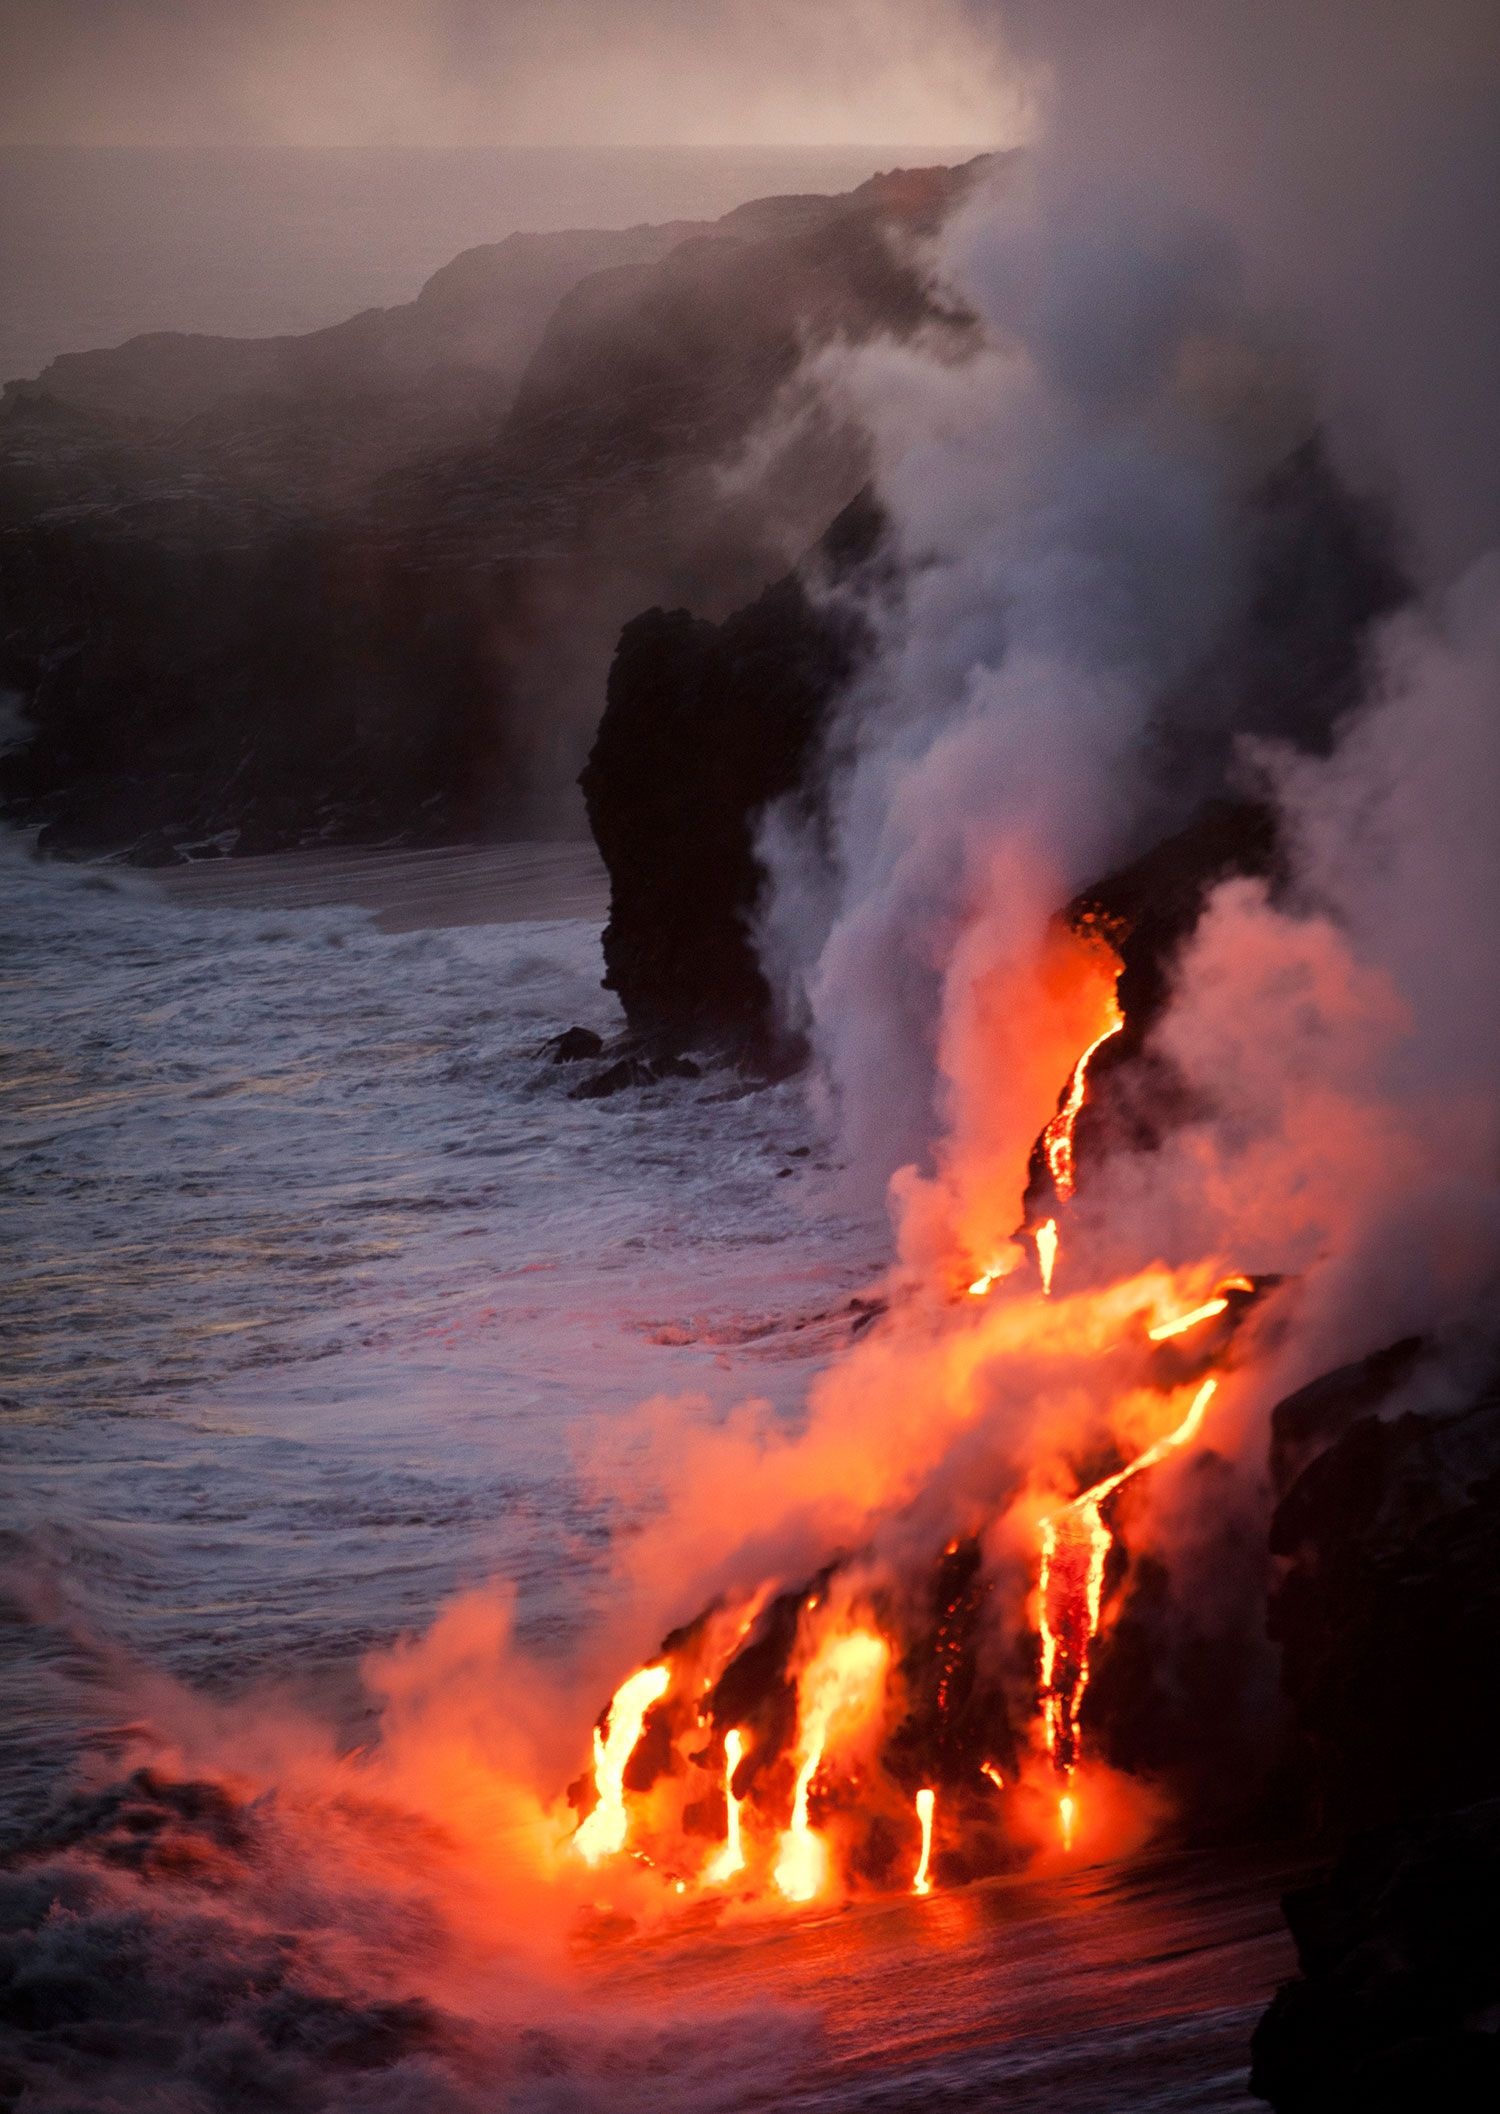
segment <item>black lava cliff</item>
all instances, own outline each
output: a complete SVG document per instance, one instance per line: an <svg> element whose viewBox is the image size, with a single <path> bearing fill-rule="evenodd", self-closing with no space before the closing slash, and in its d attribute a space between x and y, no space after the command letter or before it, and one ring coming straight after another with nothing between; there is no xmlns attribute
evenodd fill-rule
<svg viewBox="0 0 1500 2114"><path fill-rule="evenodd" d="M1282 1990L1256 2032L1251 2086L1283 2114L1471 2114L1500 2105L1500 1688L1500 1387L1478 1383L1456 1404L1421 1406L1425 1347L1411 1340L1324 1379L1279 1406L1273 1419L1272 1469L1280 1495L1270 1542L1279 1575L1270 1608L1312 1821L1325 1840L1356 1830L1324 1878L1286 1899L1302 1975Z"/></svg>
<svg viewBox="0 0 1500 2114"><path fill-rule="evenodd" d="M757 956L752 925L762 879L754 842L760 817L783 796L816 803L819 743L832 701L844 689L859 659L863 635L858 619L814 598L800 572L793 572L718 626L681 610L651 609L625 627L610 671L605 712L581 779L590 825L611 877L611 911L603 937L607 985L620 995L633 1029L657 1041L716 1044L763 1062L792 1054L777 1032L770 993ZM873 502L862 495L835 522L816 554L815 571L849 581L877 549L882 523Z"/></svg>

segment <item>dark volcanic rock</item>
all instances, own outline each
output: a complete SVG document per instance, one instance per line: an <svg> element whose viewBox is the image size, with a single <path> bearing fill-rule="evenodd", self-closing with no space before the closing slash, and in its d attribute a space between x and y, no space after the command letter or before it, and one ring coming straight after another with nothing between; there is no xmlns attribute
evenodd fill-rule
<svg viewBox="0 0 1500 2114"><path fill-rule="evenodd" d="M1271 1480L1278 1500L1285 1498L1306 1469L1341 1438L1355 1423L1380 1410L1394 1391L1415 1375L1427 1347L1421 1337L1406 1337L1350 1366L1327 1373L1278 1403L1273 1411L1270 1454Z"/></svg>
<svg viewBox="0 0 1500 2114"><path fill-rule="evenodd" d="M179 428L193 420L199 438L214 430L226 437L252 403L266 448L278 425L291 426L309 403L366 405L379 398L400 430L366 433L365 446L379 453L343 459L345 475L391 456L420 423L455 417L466 400L500 401L517 386L559 301L591 273L653 265L684 239L703 233L705 224L685 221L652 226L517 234L466 250L432 275L412 302L363 312L341 323L302 335L241 339L176 332L145 333L118 346L58 356L34 379L5 384L9 403L59 403L89 415L136 422L142 430ZM303 461L303 478L315 467Z"/></svg>
<svg viewBox="0 0 1500 2114"><path fill-rule="evenodd" d="M1285 2114L1459 2114L1500 2104L1500 1702L1492 1671L1500 1661L1500 1391L1484 1388L1465 1408L1398 1412L1397 1390L1422 1378L1424 1347L1407 1340L1298 1392L1273 1413L1272 1461L1280 1492L1269 1544L1281 1572L1270 1602L1270 1630L1282 1649L1282 1678L1300 1743L1299 1769L1315 1824L1325 1831L1376 1826L1346 1849L1327 1881L1287 1899L1303 1976L1282 1990L1256 2033L1253 2088Z"/></svg>
<svg viewBox="0 0 1500 2114"><path fill-rule="evenodd" d="M1175 956L1196 927L1207 894L1220 881L1235 875L1269 877L1276 869L1275 817L1263 803L1216 799L1206 803L1183 829L1170 835L1137 860L1080 893L1063 914L1076 931L1099 929L1115 946L1123 967L1116 993L1127 1022L1120 1039L1131 1051L1138 1051L1167 1002ZM1102 1074L1091 1070L1091 1083Z"/></svg>
<svg viewBox="0 0 1500 2114"><path fill-rule="evenodd" d="M576 1100L603 1099L629 1088L656 1084L668 1079L696 1079L702 1076L702 1069L693 1059L671 1054L659 1055L626 1055L571 1089L569 1098Z"/></svg>
<svg viewBox="0 0 1500 2114"><path fill-rule="evenodd" d="M602 1038L594 1031L575 1025L558 1035L549 1046L553 1063L568 1063L592 1059L601 1055L604 1047Z"/></svg>
<svg viewBox="0 0 1500 2114"><path fill-rule="evenodd" d="M617 992L634 1029L679 1041L714 1040L765 1060L776 1048L769 995L750 930L762 878L755 852L755 830L766 807L780 796L810 791L813 759L831 702L852 674L861 640L855 623L815 604L795 573L717 627L682 611L651 610L625 628L610 675L605 713L581 778L590 824L611 878L611 909L604 936L607 986ZM868 500L859 500L835 524L823 546L824 560L845 571L870 555L879 537L879 519Z"/></svg>
<svg viewBox="0 0 1500 2114"><path fill-rule="evenodd" d="M1426 1822L1394 1827L1352 1842L1324 1881L1289 1894L1284 1905L1303 1974L1281 1990L1255 2032L1250 2088L1284 2114L1491 2114L1500 2100L1500 1803L1493 1800Z"/></svg>
<svg viewBox="0 0 1500 2114"><path fill-rule="evenodd" d="M1390 523L1379 508L1342 484L1316 432L1289 453L1247 498L1245 521L1249 575L1247 592L1211 657L1163 701L1155 717L1156 762L1163 781L1202 799L1221 788L1236 740L1246 734L1326 750L1342 717L1359 703L1364 669L1364 637L1368 624L1406 599L1411 589L1397 559Z"/></svg>
<svg viewBox="0 0 1500 2114"><path fill-rule="evenodd" d="M1092 1057L1088 1074L1088 1097L1077 1114L1073 1148L1080 1181L1091 1166L1121 1151L1150 1152L1165 1130L1188 1111L1179 1079L1150 1047L1150 1033L1168 1003L1178 953L1193 933L1212 887L1233 876L1274 877L1278 858L1273 814L1259 802L1216 799L1206 802L1188 823L1128 866L1081 892L1064 910L1062 919L1080 934L1098 934L1110 943L1122 964L1116 991L1125 1026ZM1058 1208L1042 1137L1031 1154L1023 1222L1034 1225Z"/></svg>
<svg viewBox="0 0 1500 2114"><path fill-rule="evenodd" d="M1339 1433L1292 1479L1273 1516L1269 1545L1282 1570L1270 1603L1270 1633L1281 1646L1283 1684L1299 1731L1315 1819L1340 1827L1368 1825L1500 1795L1500 1691L1485 1670L1500 1664L1500 1394L1491 1391L1463 1410L1389 1415L1353 1408L1382 1383L1387 1394L1412 1368L1412 1353L1402 1346L1320 1384L1324 1425ZM1276 1443L1285 1456L1295 1433L1305 1445L1306 1395L1279 1410Z"/></svg>

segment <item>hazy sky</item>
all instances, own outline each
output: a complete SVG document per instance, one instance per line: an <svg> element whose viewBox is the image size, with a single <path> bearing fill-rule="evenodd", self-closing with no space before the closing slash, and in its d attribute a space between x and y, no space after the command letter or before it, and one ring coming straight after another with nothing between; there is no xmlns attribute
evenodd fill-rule
<svg viewBox="0 0 1500 2114"><path fill-rule="evenodd" d="M1015 99L983 6L960 0L0 0L0 140L180 143L263 141L319 144L537 142L729 144L854 143L989 144L1015 136Z"/></svg>

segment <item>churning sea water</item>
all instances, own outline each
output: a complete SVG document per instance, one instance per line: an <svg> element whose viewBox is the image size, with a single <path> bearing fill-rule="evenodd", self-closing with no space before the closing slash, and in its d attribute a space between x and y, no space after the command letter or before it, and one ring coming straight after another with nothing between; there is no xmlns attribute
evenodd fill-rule
<svg viewBox="0 0 1500 2114"><path fill-rule="evenodd" d="M549 1062L546 1039L576 1020L610 1031L619 1014L600 984L599 916L537 916L536 853L474 854L495 923L387 932L357 908L210 907L133 874L6 861L5 1197L9 1533L41 1575L50 1568L110 1634L190 1677L224 1684L300 1658L329 1664L427 1618L458 1581L500 1573L518 1584L522 1625L562 1640L584 1617L591 1571L618 1522L575 1486L589 1426L656 1392L793 1394L813 1347L779 1342L778 1326L841 1303L879 1261L878 1233L819 1213L798 1096L789 1085L750 1093L721 1073L591 1102L568 1097L579 1071ZM461 856L389 859L408 916L415 875L438 875L417 915L486 915ZM564 846L546 890L599 893L586 848ZM36 1761L45 1784L58 1758L44 1740Z"/></svg>

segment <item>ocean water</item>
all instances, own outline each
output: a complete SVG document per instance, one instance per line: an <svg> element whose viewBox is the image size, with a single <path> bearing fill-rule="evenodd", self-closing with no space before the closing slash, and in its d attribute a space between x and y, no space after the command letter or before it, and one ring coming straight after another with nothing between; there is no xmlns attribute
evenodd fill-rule
<svg viewBox="0 0 1500 2114"><path fill-rule="evenodd" d="M620 1022L600 984L600 913L390 932L355 907L276 908L285 883L233 876L250 908L198 907L202 886L171 895L133 874L6 863L5 1235L14 1266L2 1286L10 1532L121 1640L187 1676L230 1684L289 1658L333 1664L429 1615L460 1580L499 1573L517 1582L527 1631L563 1638L584 1618L592 1563L621 1522L579 1494L572 1464L588 1428L663 1390L725 1401L748 1386L793 1400L812 1350L787 1357L776 1331L846 1298L880 1263L879 1231L821 1213L804 1117L793 1087L750 1093L720 1074L592 1103L568 1098L579 1071L547 1060L546 1039L577 1020L608 1032ZM497 910L535 909L532 852L473 856ZM387 891L398 924L411 911L410 871L448 870L443 915L483 912L446 857L388 860L408 886ZM561 846L551 886L568 901L599 888L590 848Z"/></svg>
<svg viewBox="0 0 1500 2114"><path fill-rule="evenodd" d="M789 191L843 192L882 168L952 159L952 155L913 147L765 149L391 148L329 149L274 147L224 149L36 147L0 147L0 380L31 375L57 354L115 344L139 332L169 330L248 336L308 331L370 307L410 301L428 276L464 248L501 239L513 232L715 217L748 199Z"/></svg>
<svg viewBox="0 0 1500 2114"><path fill-rule="evenodd" d="M846 1214L795 1083L750 1091L720 1071L599 1102L574 1101L545 1041L574 1020L608 1031L617 1018L599 983L600 879L583 847L268 863L185 880L33 864L12 846L4 859L4 1428L3 1810L11 1861L0 1881L0 2065L25 2114L302 2108L365 2114L474 2114L503 2109L1243 2109L1248 2028L1289 1959L1268 1870L1182 1858L756 1924L605 1937L543 1969L503 1892L476 1895L423 1797L456 1710L489 1727L485 1646L466 1630L394 1688L425 1715L411 1807L356 1798L340 1758L372 1737L362 1661L504 1588L531 1665L562 1670L585 1660L610 1619L611 1574L645 1501L630 1473L601 1473L645 1399L686 1395L705 1419L752 1395L795 1419L811 1376L848 1339L851 1300L884 1263L884 1227ZM175 1764L188 1722L215 1752L211 1769ZM564 1779L586 1756L587 1713L557 1765Z"/></svg>

